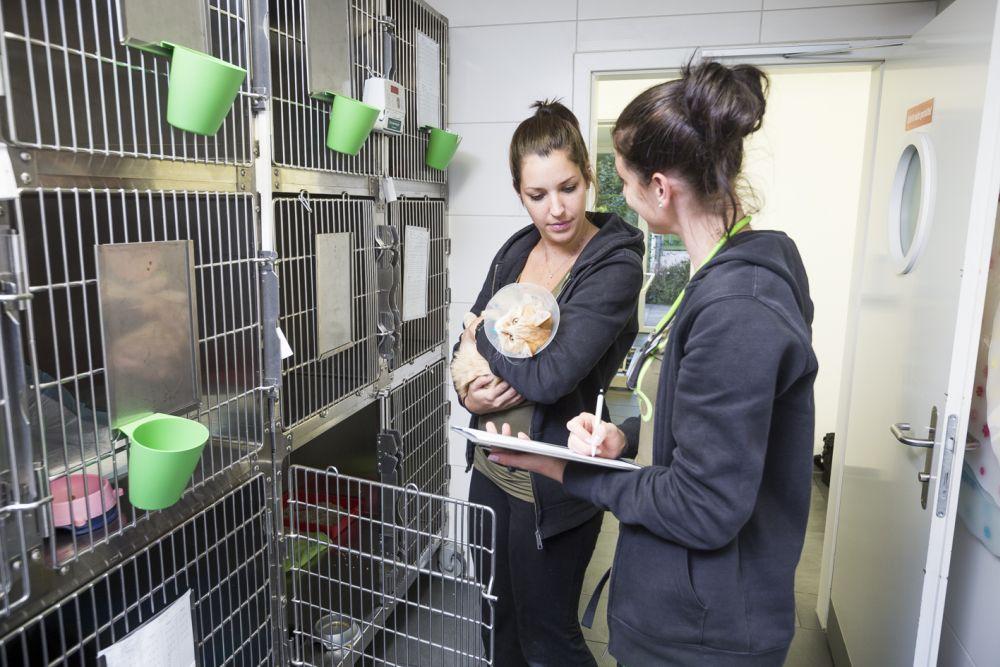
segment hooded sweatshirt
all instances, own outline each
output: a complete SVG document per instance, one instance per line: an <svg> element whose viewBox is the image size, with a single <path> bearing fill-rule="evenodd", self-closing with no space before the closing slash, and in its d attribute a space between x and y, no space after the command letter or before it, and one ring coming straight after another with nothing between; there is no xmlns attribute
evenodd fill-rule
<svg viewBox="0 0 1000 667"><path fill-rule="evenodd" d="M728 665L781 665L794 632L794 573L801 551L808 517L814 430L813 386L818 364L811 346L812 307L805 271L794 243L781 232L753 231L737 235L692 278L667 343L655 405L652 465L637 471L620 472L571 462L565 470L564 487L573 495L613 512L620 519L620 532L612 572L608 612L610 653L628 667L671 664Z"/></svg>
<svg viewBox="0 0 1000 667"><path fill-rule="evenodd" d="M644 249L642 232L612 213L587 213L590 220L599 230L576 260L559 295L560 321L555 338L542 352L528 359L508 359L496 351L481 328L477 336L477 350L489 362L492 372L509 383L526 400L535 403L530 438L565 447L568 440L567 421L584 411L593 411L599 390L607 387L633 343L638 330L637 301L643 278L642 261ZM538 548L542 548L544 539L584 523L599 511L593 504L568 495L561 485L543 476L532 474ZM472 311L479 315L497 290L517 280L541 234L532 224L515 233L496 255ZM471 416L470 427L477 428L489 421L489 416ZM469 442L466 458L470 468L473 461L474 445Z"/></svg>

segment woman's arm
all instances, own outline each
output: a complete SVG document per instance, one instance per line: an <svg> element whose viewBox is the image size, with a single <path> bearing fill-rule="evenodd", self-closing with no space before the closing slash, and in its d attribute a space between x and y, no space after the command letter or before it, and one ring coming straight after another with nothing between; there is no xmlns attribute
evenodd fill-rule
<svg viewBox="0 0 1000 667"><path fill-rule="evenodd" d="M801 342L774 311L754 299L738 298L707 305L694 323L681 360L670 427L677 444L670 466L651 466L635 472L608 471L581 464L568 464L562 476L567 491L613 512L622 522L641 525L659 536L693 549L717 549L732 541L749 518L756 504L768 444L773 406L777 396L785 390L785 378L799 378L809 357Z"/></svg>
<svg viewBox="0 0 1000 667"><path fill-rule="evenodd" d="M560 324L554 340L539 354L531 358L510 360L497 352L481 329L476 338L478 350L489 363L493 373L507 381L525 400L548 405L568 394L586 377L619 335L635 311L643 277L640 256L626 249L585 277L567 302L560 305Z"/></svg>

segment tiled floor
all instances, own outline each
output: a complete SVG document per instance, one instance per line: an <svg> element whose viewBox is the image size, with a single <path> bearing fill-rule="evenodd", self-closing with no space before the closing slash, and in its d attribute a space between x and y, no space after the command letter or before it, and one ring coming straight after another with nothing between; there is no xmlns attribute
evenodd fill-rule
<svg viewBox="0 0 1000 667"><path fill-rule="evenodd" d="M814 478L812 499L805 543L795 579L796 615L796 631L786 663L786 667L826 667L833 665L824 633L821 629L815 612L824 532L827 498L827 488ZM595 552L586 575L580 609L582 613L598 580L611 564L617 539L618 523L609 513L605 518ZM606 618L607 597L606 590L599 606L593 629L584 629L584 634L599 665L615 667L616 661L607 652L608 631ZM607 404L613 420L617 423L630 416L638 415L638 407L631 394L621 391L613 391L608 393Z"/></svg>

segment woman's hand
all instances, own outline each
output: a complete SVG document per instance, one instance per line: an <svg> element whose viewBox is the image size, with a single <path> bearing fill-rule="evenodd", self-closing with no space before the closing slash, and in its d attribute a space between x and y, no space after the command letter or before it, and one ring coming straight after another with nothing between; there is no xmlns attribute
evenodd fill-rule
<svg viewBox="0 0 1000 667"><path fill-rule="evenodd" d="M626 439L624 433L614 424L597 420L593 414L584 412L568 422L567 427L570 433L568 444L569 448L575 452L583 455L614 459L619 458L626 447Z"/></svg>
<svg viewBox="0 0 1000 667"><path fill-rule="evenodd" d="M464 402L466 409L477 415L484 415L512 408L524 402L524 398L506 382L492 375L485 375L477 378L470 384L468 392Z"/></svg>
<svg viewBox="0 0 1000 667"><path fill-rule="evenodd" d="M489 459L498 464L537 473L562 483L566 463L565 459L559 459L541 455L512 451L494 447L490 450ZM488 433L497 433L496 427L492 422L488 422L485 428ZM509 424L505 423L501 426L503 435L511 435L511 429ZM528 436L523 433L518 433L518 438L528 440Z"/></svg>

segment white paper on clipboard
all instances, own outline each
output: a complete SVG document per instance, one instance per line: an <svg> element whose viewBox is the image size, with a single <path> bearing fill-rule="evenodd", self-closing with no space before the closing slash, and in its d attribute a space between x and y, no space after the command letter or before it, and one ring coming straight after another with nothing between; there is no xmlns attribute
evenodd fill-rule
<svg viewBox="0 0 1000 667"><path fill-rule="evenodd" d="M453 431L478 444L512 450L544 455L565 460L621 470L638 470L641 466L630 461L587 456L575 452L566 447L530 440L526 440L465 427L451 426Z"/></svg>
<svg viewBox="0 0 1000 667"><path fill-rule="evenodd" d="M415 42L416 50L416 88L417 128L430 126L442 129L441 108L441 97L442 85L441 78L440 45L429 36L417 30Z"/></svg>
<svg viewBox="0 0 1000 667"><path fill-rule="evenodd" d="M191 608L191 591L189 590L167 608L119 641L98 653L98 658L104 657L106 667L133 667L138 664L147 667L196 667Z"/></svg>
<svg viewBox="0 0 1000 667"><path fill-rule="evenodd" d="M430 249L430 230L415 226L406 226L404 235L402 303L402 320L407 321L427 316L428 302L427 296L428 290Z"/></svg>

